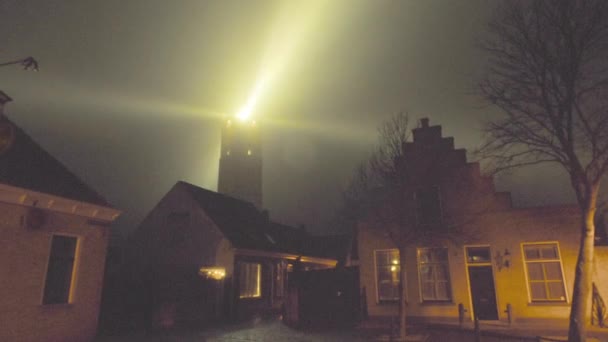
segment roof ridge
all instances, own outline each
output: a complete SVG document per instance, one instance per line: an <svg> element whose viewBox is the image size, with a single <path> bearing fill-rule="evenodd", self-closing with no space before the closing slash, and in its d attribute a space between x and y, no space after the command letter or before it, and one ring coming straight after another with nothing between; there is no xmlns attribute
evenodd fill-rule
<svg viewBox="0 0 608 342"><path fill-rule="evenodd" d="M15 180L15 174L23 170L13 170L13 183L11 179L10 171L3 174L7 179L0 179L0 182L4 182L19 187L23 187L28 189L84 202L105 206L110 208L114 208L105 198L73 172L61 161L54 156L45 149L22 128L4 115L7 122L13 126L15 130L15 140L12 146L0 158L11 159L19 159L19 149L25 149L25 152L29 152L31 156L40 158L37 161L44 163L50 168L54 168L59 174L64 176L66 181L76 187L86 191L86 193L83 193L74 188L66 187L68 193L59 193L57 189L40 187L35 184L24 184L23 179ZM35 166L32 160L28 160L28 167L33 168ZM74 196L74 194L69 194L70 192L79 193L83 196ZM8 163L11 164L16 160L9 160ZM19 163L23 160L17 160ZM0 172L1 177L3 172Z"/></svg>

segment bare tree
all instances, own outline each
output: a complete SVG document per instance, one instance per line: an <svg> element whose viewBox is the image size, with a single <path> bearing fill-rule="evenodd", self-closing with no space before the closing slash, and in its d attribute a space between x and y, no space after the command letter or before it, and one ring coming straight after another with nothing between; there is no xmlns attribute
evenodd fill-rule
<svg viewBox="0 0 608 342"><path fill-rule="evenodd" d="M584 341L589 320L592 289L592 264L594 253L594 222L601 179L608 168L608 2L604 0L521 0L502 2L489 24L487 35L480 46L488 55L488 64L478 88L482 97L499 108L504 115L486 125L487 141L480 151L482 156L493 158L498 169L548 162L561 165L568 173L581 211L580 246L576 268L568 337L570 341Z"/></svg>

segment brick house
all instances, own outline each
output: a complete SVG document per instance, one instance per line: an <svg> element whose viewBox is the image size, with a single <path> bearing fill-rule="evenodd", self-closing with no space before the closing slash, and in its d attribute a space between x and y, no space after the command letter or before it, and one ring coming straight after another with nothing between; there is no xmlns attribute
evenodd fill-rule
<svg viewBox="0 0 608 342"><path fill-rule="evenodd" d="M408 305L407 311L410 321L458 323L460 319L470 322L475 316L483 321L526 323L566 323L569 314L574 278L574 271L579 245L579 210L577 206L563 206L516 208L512 206L509 193L495 191L492 178L482 175L478 163L467 162L465 149L455 149L453 137L442 137L441 126L430 126L427 119L422 119L420 127L413 130L413 141L404 145L404 161L414 166L414 174L426 176L403 197L410 203L403 203L404 210L413 210L418 229L430 229L434 226L457 227L465 232L461 244L447 239L436 239L406 248L405 265L400 265L399 252L375 221L359 222L357 238L361 285L368 313L371 317L398 315L399 272L405 272ZM608 261L608 247L598 246L596 250L594 281L602 297L608 298L608 272L604 267Z"/></svg>
<svg viewBox="0 0 608 342"><path fill-rule="evenodd" d="M143 220L127 243L125 266L132 287L138 289L138 297L134 296L126 311L136 315L131 318L156 327L169 327L175 325L196 325L249 316L253 314L279 310L286 298L289 273L295 269L322 269L335 267L338 259L319 252L312 246L319 244L303 230L269 221L268 213L260 210L252 203L204 189L182 181L176 183Z"/></svg>
<svg viewBox="0 0 608 342"><path fill-rule="evenodd" d="M110 234L109 225L120 213L37 144L23 131L2 114L2 106L11 99L0 91L0 284L3 294L0 298L0 341L90 341L96 333L107 243Z"/></svg>

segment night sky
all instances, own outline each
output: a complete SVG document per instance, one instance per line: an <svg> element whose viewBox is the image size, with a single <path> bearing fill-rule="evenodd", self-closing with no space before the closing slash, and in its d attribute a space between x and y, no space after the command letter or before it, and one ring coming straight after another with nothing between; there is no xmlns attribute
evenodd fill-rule
<svg viewBox="0 0 608 342"><path fill-rule="evenodd" d="M261 79L267 80L252 114L263 128L264 182L264 202L273 219L292 225L305 224L312 233L330 233L336 230L329 223L341 193L356 164L365 159L376 140L376 128L383 120L400 111L407 111L414 121L424 116L443 126L444 136L455 136L456 146L472 150L480 144L482 120L494 118L498 111L481 103L472 91L476 76L482 71L484 57L474 46L483 31L495 2L478 0L324 1L162 1L150 0L60 1L0 0L0 61L33 55L40 62L40 72L25 72L16 67L0 68L0 88L15 100L7 108L7 114L46 149L124 213L115 228L122 233L131 231L178 179L210 189L216 190L221 119L237 114ZM566 174L554 165L513 172L497 179L498 188L512 190L516 206L523 206L574 202Z"/></svg>

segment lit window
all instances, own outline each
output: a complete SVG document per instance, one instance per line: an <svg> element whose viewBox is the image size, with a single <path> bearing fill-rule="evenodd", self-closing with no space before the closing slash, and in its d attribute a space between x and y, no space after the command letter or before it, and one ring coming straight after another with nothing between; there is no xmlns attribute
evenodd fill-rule
<svg viewBox="0 0 608 342"><path fill-rule="evenodd" d="M526 267L530 297L531 301L566 301L566 293L559 250L557 243L537 243L533 244L523 244L524 260Z"/></svg>
<svg viewBox="0 0 608 342"><path fill-rule="evenodd" d="M467 264L486 264L491 263L491 255L489 247L466 247L467 259Z"/></svg>
<svg viewBox="0 0 608 342"><path fill-rule="evenodd" d="M399 252L396 248L389 250L378 250L374 251L375 255L376 268L377 288L378 302L386 301L395 301L399 299L399 293L400 271L401 271L399 259Z"/></svg>
<svg viewBox="0 0 608 342"><path fill-rule="evenodd" d="M51 304L68 303L71 288L77 241L78 238L58 235L53 235L51 245L51 250L48 265L44 291L43 304Z"/></svg>
<svg viewBox="0 0 608 342"><path fill-rule="evenodd" d="M242 262L239 265L239 298L261 298L261 264L258 263Z"/></svg>
<svg viewBox="0 0 608 342"><path fill-rule="evenodd" d="M418 263L421 294L422 301L451 301L448 257L447 248L420 248L418 251Z"/></svg>
<svg viewBox="0 0 608 342"><path fill-rule="evenodd" d="M249 149L247 152L247 155L251 155L252 153L253 152Z"/></svg>
<svg viewBox="0 0 608 342"><path fill-rule="evenodd" d="M432 186L415 192L415 197L417 209L416 212L416 216L418 224L423 225L436 225L441 223L441 215L440 192L438 186Z"/></svg>

